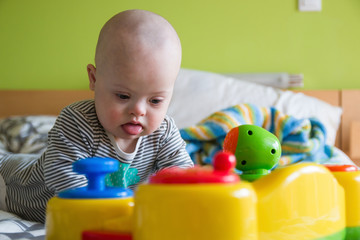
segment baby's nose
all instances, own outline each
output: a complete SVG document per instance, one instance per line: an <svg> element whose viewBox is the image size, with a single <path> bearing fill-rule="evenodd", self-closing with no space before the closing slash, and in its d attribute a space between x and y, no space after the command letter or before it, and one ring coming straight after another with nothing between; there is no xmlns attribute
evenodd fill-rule
<svg viewBox="0 0 360 240"><path fill-rule="evenodd" d="M146 113L146 104L145 104L140 101L138 101L134 103L130 108L130 114L131 114L138 117L140 116L144 116Z"/></svg>

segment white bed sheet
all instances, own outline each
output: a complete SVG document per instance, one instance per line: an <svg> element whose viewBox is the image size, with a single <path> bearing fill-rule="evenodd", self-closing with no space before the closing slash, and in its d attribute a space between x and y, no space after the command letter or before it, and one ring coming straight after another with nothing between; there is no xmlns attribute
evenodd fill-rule
<svg viewBox="0 0 360 240"><path fill-rule="evenodd" d="M37 240L41 240L45 239L45 228L44 224L24 220L17 216L13 214L0 210L0 240Z"/></svg>

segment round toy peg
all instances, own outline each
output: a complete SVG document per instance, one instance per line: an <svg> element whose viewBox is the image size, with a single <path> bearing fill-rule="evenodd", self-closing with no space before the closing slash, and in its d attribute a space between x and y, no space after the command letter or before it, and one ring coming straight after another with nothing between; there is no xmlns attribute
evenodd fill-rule
<svg viewBox="0 0 360 240"><path fill-rule="evenodd" d="M119 163L116 159L107 158L93 157L79 160L73 163L73 171L85 175L88 181L88 185L85 187L67 190L59 193L59 198L110 198L129 197L133 195L133 193L131 190L122 188L107 188L105 182L105 176L110 173L117 171L119 167Z"/></svg>
<svg viewBox="0 0 360 240"><path fill-rule="evenodd" d="M222 151L220 151L214 155L213 163L214 171L220 172L229 173L235 168L236 164L236 159L234 154L230 152Z"/></svg>
<svg viewBox="0 0 360 240"><path fill-rule="evenodd" d="M241 171L242 173L240 177L245 180L253 181L269 173L272 168L278 163L281 155L281 146L277 137L265 129L258 126L245 124L231 129L224 139L223 149L234 154L236 158L236 169Z"/></svg>

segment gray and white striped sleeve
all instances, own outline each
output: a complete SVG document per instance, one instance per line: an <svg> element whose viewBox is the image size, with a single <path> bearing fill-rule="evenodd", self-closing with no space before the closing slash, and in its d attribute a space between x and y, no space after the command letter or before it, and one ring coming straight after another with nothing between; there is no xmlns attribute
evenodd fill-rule
<svg viewBox="0 0 360 240"><path fill-rule="evenodd" d="M174 120L166 115L165 122L165 133L160 143L160 149L157 158L155 169L157 171L165 168L177 166L183 168L189 168L194 166L193 162L190 157L185 148L187 143L182 139L178 129L175 124Z"/></svg>
<svg viewBox="0 0 360 240"><path fill-rule="evenodd" d="M91 139L93 138L93 134L84 117L80 112L74 111L70 108L65 108L59 116L53 128L49 133L49 145L45 153L44 168L45 185L56 193L63 190L76 187L85 186L87 182L85 177L77 174L72 171L72 164L73 162L83 158L90 157L91 153Z"/></svg>

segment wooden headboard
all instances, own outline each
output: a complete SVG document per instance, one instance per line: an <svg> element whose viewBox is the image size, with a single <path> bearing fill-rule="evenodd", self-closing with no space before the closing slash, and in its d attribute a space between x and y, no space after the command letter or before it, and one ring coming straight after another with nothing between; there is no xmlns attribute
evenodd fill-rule
<svg viewBox="0 0 360 240"><path fill-rule="evenodd" d="M0 90L0 118L13 115L58 115L62 108L73 102L84 99L93 98L93 93L89 90ZM337 133L336 146L343 150L354 161L360 163L360 108L355 105L360 102L360 90L303 90L302 92L307 95L318 98L335 106L339 106L343 108L343 114L341 124Z"/></svg>
<svg viewBox="0 0 360 240"><path fill-rule="evenodd" d="M9 116L14 115L58 115L63 108L68 105L76 101L93 98L93 92L89 90L0 90L0 118Z"/></svg>

